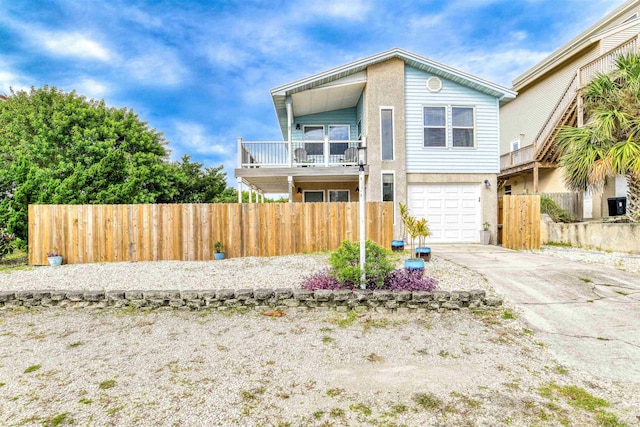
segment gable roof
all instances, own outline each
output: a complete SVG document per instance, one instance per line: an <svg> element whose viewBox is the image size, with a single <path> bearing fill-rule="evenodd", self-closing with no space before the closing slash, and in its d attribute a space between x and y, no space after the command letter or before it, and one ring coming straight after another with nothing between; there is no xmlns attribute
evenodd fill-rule
<svg viewBox="0 0 640 427"><path fill-rule="evenodd" d="M507 102L515 98L516 92L502 86L461 71L454 68L398 48L390 50L357 60L331 69L275 88L270 91L274 104L283 135L287 135L286 97L297 93L312 89L331 86L331 83L355 75L361 76L368 66L386 61L393 58L402 59L407 65L430 73L497 98L501 101Z"/></svg>
<svg viewBox="0 0 640 427"><path fill-rule="evenodd" d="M593 45L610 33L619 31L638 24L640 20L637 16L633 19L621 23L611 28L606 28L614 22L629 13L640 5L640 0L628 0L574 38L553 52L547 57L513 80L513 89L518 90L532 82L547 72Z"/></svg>

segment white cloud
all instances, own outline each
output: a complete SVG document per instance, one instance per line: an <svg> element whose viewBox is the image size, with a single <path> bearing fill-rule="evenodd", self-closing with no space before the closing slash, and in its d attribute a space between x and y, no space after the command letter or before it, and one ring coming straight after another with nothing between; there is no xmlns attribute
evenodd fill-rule
<svg viewBox="0 0 640 427"><path fill-rule="evenodd" d="M60 56L75 57L85 59L92 59L102 61L108 61L113 58L112 53L98 42L83 34L78 32L72 32L68 33L62 32L50 32L42 31L34 33L37 41L48 51L54 55Z"/></svg>
<svg viewBox="0 0 640 427"><path fill-rule="evenodd" d="M76 83L74 88L79 95L85 96L89 98L100 99L104 98L110 91L109 85L91 78L83 78Z"/></svg>
<svg viewBox="0 0 640 427"><path fill-rule="evenodd" d="M127 7L122 11L122 15L124 19L137 23L141 25L146 28L158 28L162 26L162 21L159 17L151 15L143 11L136 7Z"/></svg>
<svg viewBox="0 0 640 427"><path fill-rule="evenodd" d="M528 35L526 31L516 31L511 33L511 37L516 41L522 41L526 39Z"/></svg>
<svg viewBox="0 0 640 427"><path fill-rule="evenodd" d="M549 52L542 52L525 49L520 49L500 50L498 46L494 51L454 52L443 62L454 67L507 87L511 87L511 81L525 70L536 64L549 55Z"/></svg>
<svg viewBox="0 0 640 427"><path fill-rule="evenodd" d="M416 17L411 18L409 21L409 25L412 29L422 31L431 27L439 25L443 22L444 14L435 14L433 15L427 15Z"/></svg>
<svg viewBox="0 0 640 427"><path fill-rule="evenodd" d="M25 81L27 80L25 77L13 72L9 71L5 67L5 70L0 70L0 94L9 94L11 88L15 91L19 91L23 90L27 91L30 89L30 85Z"/></svg>
<svg viewBox="0 0 640 427"><path fill-rule="evenodd" d="M317 19L321 16L324 20L328 17L342 18L355 21L363 21L366 17L371 7L369 2L362 0L338 0L320 1L311 0L311 2L294 4L294 8L292 12L297 15L301 15L301 19Z"/></svg>
<svg viewBox="0 0 640 427"><path fill-rule="evenodd" d="M239 46L235 46L225 43L221 43L219 44L213 44L207 48L207 58L215 65L226 69L243 66L249 58L249 54L246 52Z"/></svg>
<svg viewBox="0 0 640 427"><path fill-rule="evenodd" d="M187 72L175 53L165 49L161 49L152 53L146 54L132 58L125 62L124 67L130 76L149 85L176 85L182 82Z"/></svg>
<svg viewBox="0 0 640 427"><path fill-rule="evenodd" d="M176 139L175 143L184 149L185 154L190 154L194 152L205 155L228 156L235 154L236 146L234 143L235 139L218 136L208 135L204 126L198 123L181 121L176 121L174 124Z"/></svg>

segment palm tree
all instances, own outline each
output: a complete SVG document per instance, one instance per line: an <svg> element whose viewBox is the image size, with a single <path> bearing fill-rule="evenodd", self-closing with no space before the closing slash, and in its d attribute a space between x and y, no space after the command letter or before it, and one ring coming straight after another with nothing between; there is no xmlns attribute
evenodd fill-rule
<svg viewBox="0 0 640 427"><path fill-rule="evenodd" d="M616 68L608 74L600 74L582 90L586 123L583 127L577 128L564 126L559 131L557 139L561 151L560 166L564 168L566 185L576 192L594 188L601 188L606 178L624 175L627 179L628 186L627 203L627 215L633 222L640 222L640 54L621 55L616 62Z"/></svg>

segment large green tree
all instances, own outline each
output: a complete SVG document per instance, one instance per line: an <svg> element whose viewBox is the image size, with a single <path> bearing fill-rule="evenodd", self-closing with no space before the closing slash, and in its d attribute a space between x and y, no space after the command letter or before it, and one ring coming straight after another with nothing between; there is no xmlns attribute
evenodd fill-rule
<svg viewBox="0 0 640 427"><path fill-rule="evenodd" d="M29 204L135 203L173 202L178 191L176 185L176 166L168 162L166 144L162 134L151 128L131 110L110 108L102 101L88 100L74 92L66 93L51 86L27 91L12 92L5 102L0 102L0 223L23 239L27 237L27 209Z"/></svg>
<svg viewBox="0 0 640 427"><path fill-rule="evenodd" d="M627 204L627 213L630 219L640 223L640 54L630 54L618 57L615 70L609 73L599 75L583 89L581 94L584 100L585 125L579 128L567 127L561 128L558 134L558 141L561 151L560 166L564 167L566 184L572 189L578 191L601 187L607 177L626 176L628 185Z"/></svg>

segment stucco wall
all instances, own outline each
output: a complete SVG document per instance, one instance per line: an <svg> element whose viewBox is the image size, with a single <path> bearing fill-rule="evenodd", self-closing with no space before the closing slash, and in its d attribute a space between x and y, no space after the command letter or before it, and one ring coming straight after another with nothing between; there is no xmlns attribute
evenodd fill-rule
<svg viewBox="0 0 640 427"><path fill-rule="evenodd" d="M407 174L407 183L422 183L426 184L433 183L461 183L477 183L481 188L480 194L481 204L481 223L490 222L491 240L492 245L497 242L497 190L497 174ZM488 189L484 184L485 179L490 181L491 185Z"/></svg>
<svg viewBox="0 0 640 427"><path fill-rule="evenodd" d="M567 243L573 246L589 248L597 248L605 250L640 253L640 224L602 223L594 222L572 223L574 224L555 223L548 221L541 229L541 243L554 242L558 242Z"/></svg>
<svg viewBox="0 0 640 427"><path fill-rule="evenodd" d="M395 201L396 205L394 223L394 232L399 233L400 227L397 204L401 203L406 204L406 149L405 132L404 61L397 59L393 59L369 66L367 70L367 84L365 88L365 133L367 140L367 160L369 167L369 173L367 177L367 201L382 201L381 171L395 171ZM381 161L380 124L380 107L393 107L394 160L388 161Z"/></svg>

